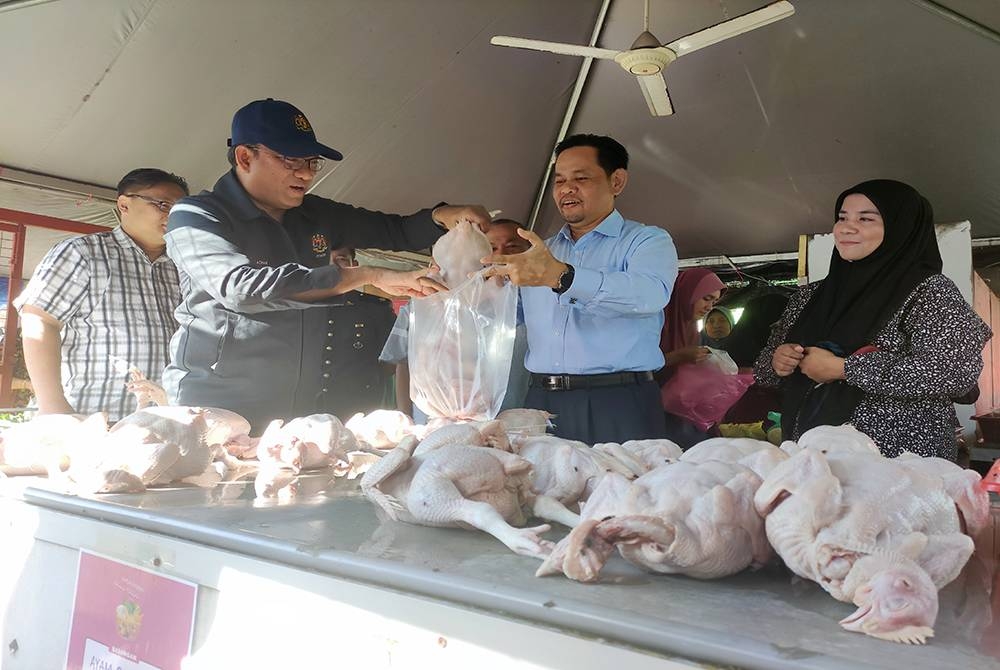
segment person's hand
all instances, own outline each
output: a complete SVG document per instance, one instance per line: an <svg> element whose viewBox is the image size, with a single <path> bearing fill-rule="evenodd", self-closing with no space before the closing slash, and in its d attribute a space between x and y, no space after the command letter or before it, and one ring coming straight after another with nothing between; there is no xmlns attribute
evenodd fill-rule
<svg viewBox="0 0 1000 670"><path fill-rule="evenodd" d="M792 343L786 343L777 347L772 357L772 368L779 377L783 377L791 375L799 365L803 359L805 354L805 350L802 346Z"/></svg>
<svg viewBox="0 0 1000 670"><path fill-rule="evenodd" d="M491 217L485 208L480 205L443 205L433 209L432 216L434 221L448 230L452 230L462 221L470 221L485 233L489 230L491 223Z"/></svg>
<svg viewBox="0 0 1000 670"><path fill-rule="evenodd" d="M667 358L667 365L678 365L688 363L699 363L707 359L710 354L709 348L702 346L691 346L675 350L668 353Z"/></svg>
<svg viewBox="0 0 1000 670"><path fill-rule="evenodd" d="M442 291L446 291L447 287L426 275L432 272L433 268L426 268L412 271L381 270L372 281L372 285L388 294L421 298Z"/></svg>
<svg viewBox="0 0 1000 670"><path fill-rule="evenodd" d="M487 267L483 274L484 278L495 277L506 277L517 286L546 286L552 288L558 287L560 277L567 269L567 265L554 257L539 236L532 231L518 229L516 234L530 242L530 249L518 254L493 254L481 260Z"/></svg>
<svg viewBox="0 0 1000 670"><path fill-rule="evenodd" d="M813 381L817 383L824 383L845 379L844 359L823 348L813 347L806 347L803 359L798 365L802 372Z"/></svg>

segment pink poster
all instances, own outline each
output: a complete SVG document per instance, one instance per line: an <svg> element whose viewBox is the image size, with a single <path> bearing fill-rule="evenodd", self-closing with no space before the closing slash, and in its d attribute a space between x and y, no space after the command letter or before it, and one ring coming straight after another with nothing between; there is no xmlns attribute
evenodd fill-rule
<svg viewBox="0 0 1000 670"><path fill-rule="evenodd" d="M125 670L180 670L182 661L190 653L197 593L197 585L87 552L81 551L66 663L67 670L111 668Z"/></svg>

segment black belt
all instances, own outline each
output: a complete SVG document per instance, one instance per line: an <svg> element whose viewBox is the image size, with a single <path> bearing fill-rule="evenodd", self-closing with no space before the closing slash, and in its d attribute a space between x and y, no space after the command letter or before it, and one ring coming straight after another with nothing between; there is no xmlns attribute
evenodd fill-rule
<svg viewBox="0 0 1000 670"><path fill-rule="evenodd" d="M648 371L642 372L627 372L586 375L549 375L532 373L530 379L530 386L552 391L573 390L639 384L654 380L653 372Z"/></svg>

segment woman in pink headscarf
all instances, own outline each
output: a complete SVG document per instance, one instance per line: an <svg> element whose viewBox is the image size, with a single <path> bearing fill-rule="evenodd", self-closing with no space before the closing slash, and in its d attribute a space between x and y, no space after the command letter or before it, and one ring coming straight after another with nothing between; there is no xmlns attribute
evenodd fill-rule
<svg viewBox="0 0 1000 670"><path fill-rule="evenodd" d="M664 380L671 375L671 369L682 363L695 363L704 360L708 354L708 348L700 346L700 335L697 328L697 322L709 313L721 297L725 285L714 272L703 268L694 268L679 272L670 300L665 309L665 324L661 333L660 346L665 358Z"/></svg>
<svg viewBox="0 0 1000 670"><path fill-rule="evenodd" d="M669 302L665 309L665 323L661 335L660 346L665 358L665 365L657 377L662 387L680 364L699 363L709 355L709 349L700 345L700 335L697 328L697 322L709 313L721 297L725 285L714 272L703 268L692 268L679 273ZM668 412L666 416L669 437L684 449L710 436L683 418L672 415Z"/></svg>

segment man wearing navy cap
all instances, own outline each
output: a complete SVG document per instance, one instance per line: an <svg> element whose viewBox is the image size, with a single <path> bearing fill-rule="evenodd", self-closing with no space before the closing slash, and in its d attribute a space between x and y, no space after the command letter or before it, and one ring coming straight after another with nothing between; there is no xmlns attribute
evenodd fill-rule
<svg viewBox="0 0 1000 670"><path fill-rule="evenodd" d="M330 250L343 247L414 251L424 249L461 220L471 220L486 229L490 217L483 207L441 205L406 216L374 212L306 193L326 159L341 160L341 153L318 142L306 115L287 102L270 99L251 102L234 114L228 158L232 168L211 190L179 201L170 214L166 236L167 252L179 269L182 302L175 313L180 325L171 342L171 362L164 374L164 385L172 404L221 407L240 413L260 432L272 418L288 419L316 411L312 380L322 365L319 347L303 346L326 328L326 309L339 295L369 283L391 294L419 297L441 290L441 286L426 276L428 271L401 272L369 267L340 267L329 263Z"/></svg>

